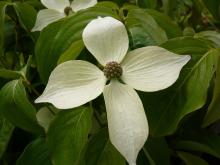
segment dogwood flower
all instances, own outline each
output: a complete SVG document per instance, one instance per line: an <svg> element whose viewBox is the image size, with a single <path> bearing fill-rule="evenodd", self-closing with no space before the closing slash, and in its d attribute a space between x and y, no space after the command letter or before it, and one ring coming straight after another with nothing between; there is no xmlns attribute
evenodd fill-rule
<svg viewBox="0 0 220 165"><path fill-rule="evenodd" d="M129 40L125 26L119 21L110 17L93 19L85 28L82 35L85 46L104 68L103 70L88 62L79 60L74 60L62 63L55 68L52 72L45 90L41 96L35 101L36 103L45 102L49 102L58 108L65 109L76 107L84 104L96 98L103 92L107 113L108 126L110 139L112 143L126 159L130 165L135 165L137 156L148 137L148 124L143 105L138 95L134 89L150 92L161 90L167 88L176 81L183 66L190 60L190 56L186 55L178 55L168 51L163 48L156 46L149 46L136 49L127 53L129 45Z"/></svg>
<svg viewBox="0 0 220 165"><path fill-rule="evenodd" d="M37 17L35 25L32 30L33 32L36 31L40 31L44 28L51 23L63 18L67 16L72 12L76 12L80 10L88 8L94 6L97 2L97 0L73 0L70 4L69 0L41 0L41 2L44 6L48 8L49 9L46 9L40 10L38 14L37 13Z"/></svg>

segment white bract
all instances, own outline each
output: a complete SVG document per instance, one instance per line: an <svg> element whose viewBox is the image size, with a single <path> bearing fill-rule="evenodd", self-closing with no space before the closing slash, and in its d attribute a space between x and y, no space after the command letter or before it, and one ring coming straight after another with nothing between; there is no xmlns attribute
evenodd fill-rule
<svg viewBox="0 0 220 165"><path fill-rule="evenodd" d="M125 26L119 21L110 17L98 18L90 22L83 31L83 40L87 48L104 68L103 72L94 65L86 61L76 60L65 62L55 68L50 77L46 88L42 95L36 101L36 103L45 102L49 102L61 109L66 109L76 107L84 104L96 98L103 92L106 106L109 132L110 139L112 143L126 159L130 165L135 165L137 156L144 144L148 136L148 124L143 105L138 95L134 89L149 92L161 90L167 88L176 81L183 66L190 60L190 56L186 55L178 55L168 51L163 48L156 46L148 46L131 51L127 53L128 49L129 41ZM107 77L110 79L110 83L106 85Z"/></svg>
<svg viewBox="0 0 220 165"><path fill-rule="evenodd" d="M48 8L49 9L44 9L39 11L37 15L37 17L35 25L32 30L33 32L36 31L40 31L44 28L51 23L56 21L67 16L71 11L76 12L80 10L88 8L94 6L97 2L97 0L73 0L71 4L69 0L41 0L41 2L44 6Z"/></svg>

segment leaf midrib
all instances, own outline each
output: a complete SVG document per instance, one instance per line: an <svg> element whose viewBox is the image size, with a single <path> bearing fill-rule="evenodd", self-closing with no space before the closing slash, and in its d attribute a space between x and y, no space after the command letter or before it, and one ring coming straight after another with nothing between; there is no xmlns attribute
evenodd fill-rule
<svg viewBox="0 0 220 165"><path fill-rule="evenodd" d="M157 132L158 129L161 124L161 122L165 115L167 111L170 107L170 106L176 97L176 94L177 96L179 90L181 90L181 89L185 83L191 75L195 70L196 68L197 70L198 65L200 65L204 59L206 59L208 55L209 55L211 51L209 51L202 57L201 57L199 61L192 67L191 71L187 74L185 78L178 88L176 90L175 94L173 94L173 96L165 109L162 113L161 117L159 118L157 126L154 130L154 133ZM182 117L181 117L177 120L180 121Z"/></svg>

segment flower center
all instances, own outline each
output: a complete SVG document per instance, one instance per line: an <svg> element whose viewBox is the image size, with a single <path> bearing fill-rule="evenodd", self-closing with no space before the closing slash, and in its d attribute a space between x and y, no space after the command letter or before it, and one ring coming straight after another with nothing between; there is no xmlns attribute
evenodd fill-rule
<svg viewBox="0 0 220 165"><path fill-rule="evenodd" d="M105 76L109 79L116 78L120 78L120 75L121 77L123 71L121 65L114 61L110 61L112 62L108 62L104 68L103 71Z"/></svg>
<svg viewBox="0 0 220 165"><path fill-rule="evenodd" d="M67 16L72 12L73 12L72 8L68 6L68 8L67 6L64 10L64 12L66 15Z"/></svg>

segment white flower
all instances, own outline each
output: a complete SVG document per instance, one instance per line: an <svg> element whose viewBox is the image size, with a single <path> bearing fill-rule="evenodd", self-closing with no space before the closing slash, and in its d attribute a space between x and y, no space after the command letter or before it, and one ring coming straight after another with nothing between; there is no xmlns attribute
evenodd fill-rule
<svg viewBox="0 0 220 165"><path fill-rule="evenodd" d="M37 13L37 17L35 25L32 30L33 32L36 31L40 31L44 28L51 23L56 21L67 16L70 12L76 12L80 10L88 8L94 6L97 2L97 0L73 0L71 4L70 4L69 0L41 0L41 2L44 6L48 8L49 9L46 9L40 10L38 14Z"/></svg>
<svg viewBox="0 0 220 165"><path fill-rule="evenodd" d="M119 21L110 17L96 19L90 22L83 31L83 40L87 49L91 52L98 61L104 67L103 71L94 65L86 61L76 60L66 62L56 67L50 77L46 88L42 95L36 101L36 103L45 102L49 102L53 104L58 108L65 109L76 107L84 104L96 98L103 92L107 111L107 116L110 139L112 143L126 159L130 165L135 165L137 156L144 144L148 136L148 124L143 105L139 97L134 89L151 92L161 90L170 86L176 81L179 75L181 68L190 60L190 56L186 55L177 55L157 46L148 46L131 51L127 53L129 42L127 32L124 25ZM107 79L110 79L110 83L106 85ZM124 82L122 84L118 79Z"/></svg>

